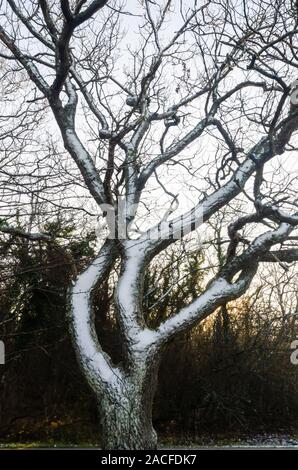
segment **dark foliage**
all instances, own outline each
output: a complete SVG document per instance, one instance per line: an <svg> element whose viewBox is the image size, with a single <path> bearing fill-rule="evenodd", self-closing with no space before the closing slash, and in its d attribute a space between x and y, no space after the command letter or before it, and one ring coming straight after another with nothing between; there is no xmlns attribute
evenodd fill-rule
<svg viewBox="0 0 298 470"><path fill-rule="evenodd" d="M6 365L0 368L0 436L3 441L22 441L30 439L43 441L92 442L99 440L97 425L97 412L91 392L82 378L69 340L67 320L67 287L76 269L82 269L84 262L93 255L93 235L89 234L83 241L72 238L72 227L65 227L62 233L68 237L68 242L42 245L21 241L9 247L4 256L11 261L2 272L0 303L0 337L6 344ZM203 434L234 433L287 429L296 424L298 417L298 380L295 368L289 361L289 346L295 332L295 317L284 316L261 298L253 303L247 298L233 304L225 305L210 318L169 346L162 363L154 411L155 425L163 435L195 438ZM185 302L199 294L204 277L201 269L202 259L200 253L191 254L183 260L172 253L164 266L153 266L147 277L144 301L148 324L154 326L181 307ZM109 305L113 294L113 286L103 285L96 293L94 300L98 334L104 346L117 361L120 357L116 323ZM52 225L53 234L61 236L61 228ZM171 302L166 293L171 290ZM172 277L173 267L177 279Z"/></svg>

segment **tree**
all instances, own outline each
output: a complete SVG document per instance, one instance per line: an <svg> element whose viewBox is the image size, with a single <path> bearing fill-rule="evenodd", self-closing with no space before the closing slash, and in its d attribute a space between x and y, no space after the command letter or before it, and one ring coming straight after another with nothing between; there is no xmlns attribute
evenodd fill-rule
<svg viewBox="0 0 298 470"><path fill-rule="evenodd" d="M8 164L10 178L16 178L19 166L26 165L24 145L35 154L53 168L53 152L46 152L45 118L49 120L47 130L60 153L62 142L66 153L80 171L80 179L71 178L69 186L77 189L70 197L62 181L60 186L71 202L82 202L79 207L67 206L71 213L81 210L89 211L91 224L97 209L101 220L106 219L110 234L98 230L102 242L95 259L74 280L69 289L69 315L73 342L82 371L95 394L99 409L104 447L120 449L156 448L157 439L151 423L152 405L160 359L167 344L179 334L189 330L221 306L247 292L261 262L289 263L298 259L295 232L298 222L295 197L294 161L290 152L295 150L295 133L298 129L298 114L296 97L297 41L297 7L294 1L207 0L204 4L192 1L137 2L132 12L129 2L101 0L74 1L66 0L21 2L17 0L2 0L0 38L3 46L1 56L4 64L2 81L8 113L2 117L4 128L1 139L4 156L17 155L20 163L12 170ZM142 306L144 277L152 261L178 239L185 239L223 209L230 208L232 222L225 225L230 242L216 273L211 276L203 292L153 330L147 326ZM95 332L93 294L95 287L106 282L112 276L116 284L112 313L117 321L122 344L121 361L116 364L102 347ZM1 230L7 236L51 243L51 234L33 230L32 223L27 232L16 227L15 198L9 185L10 205L3 210ZM178 211L177 186L193 194L197 201L191 208L185 202L175 218L171 214ZM39 197L48 190L45 184L38 192ZM22 194L22 183L18 180L16 189ZM42 157L36 148L35 141L40 142ZM169 184L174 172L176 182ZM165 202L169 208L164 215ZM86 196L85 187L93 202Z"/></svg>

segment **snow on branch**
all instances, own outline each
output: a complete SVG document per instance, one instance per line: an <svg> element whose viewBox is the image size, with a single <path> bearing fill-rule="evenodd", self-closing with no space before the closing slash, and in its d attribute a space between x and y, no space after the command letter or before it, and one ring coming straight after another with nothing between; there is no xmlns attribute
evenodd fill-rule
<svg viewBox="0 0 298 470"><path fill-rule="evenodd" d="M4 223L0 223L0 232L7 234L9 234L15 237L18 237L26 239L33 241L44 241L49 242L53 241L53 237L50 235L45 233L39 232L33 233L35 232L26 232L18 228L9 226Z"/></svg>
<svg viewBox="0 0 298 470"><path fill-rule="evenodd" d="M267 254L272 246L285 240L294 228L294 227L283 222L277 229L269 231L257 237L245 251L239 256L234 258L226 264L215 279L210 282L203 294L196 299L189 305L181 309L178 313L161 324L157 331L158 337L156 341L160 343L167 341L173 336L190 328L210 314L219 306L238 297L246 291L256 272L259 263Z"/></svg>
<svg viewBox="0 0 298 470"><path fill-rule="evenodd" d="M70 290L71 310L70 318L76 350L82 367L88 372L87 374L91 387L96 390L106 386L116 386L121 378L121 373L119 369L113 366L110 357L101 349L95 329L94 320L92 313L91 299L93 290L99 281L107 275L115 258L114 248L113 243L107 243L101 249L99 254L89 267L78 276Z"/></svg>
<svg viewBox="0 0 298 470"><path fill-rule="evenodd" d="M42 76L30 57L21 51L16 44L16 42L7 34L2 26L0 26L0 40L12 53L16 59L24 68L27 72L30 78L35 84L40 91L46 96L47 96L49 90L49 86L45 79Z"/></svg>

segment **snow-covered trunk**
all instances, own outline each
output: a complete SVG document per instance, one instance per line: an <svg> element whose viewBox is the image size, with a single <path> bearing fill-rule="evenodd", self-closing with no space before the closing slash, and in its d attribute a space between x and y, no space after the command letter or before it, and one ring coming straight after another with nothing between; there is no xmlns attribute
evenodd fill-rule
<svg viewBox="0 0 298 470"><path fill-rule="evenodd" d="M79 275L71 287L70 292L70 315L72 339L81 368L96 398L98 405L101 424L100 438L102 447L106 449L155 449L157 444L157 437L152 425L152 408L161 353L159 348L155 345L155 333L140 324L139 316L141 288L138 291L141 263L135 263L132 256L126 258L125 263L116 291L116 304L122 339L124 352L121 364L115 366L109 356L101 347L95 329L92 302L92 293L96 285L101 282L108 273L113 259L113 246L112 242L108 242L102 248L99 255L84 272Z"/></svg>
<svg viewBox="0 0 298 470"><path fill-rule="evenodd" d="M107 241L89 267L77 277L70 289L70 316L72 337L77 356L82 370L95 395L98 404L101 422L101 436L102 447L106 449L156 449L157 438L152 425L152 408L160 359L165 346L177 334L186 331L214 311L217 307L241 295L248 287L257 267L250 261L247 270L243 269L235 282L228 281L240 269L231 265L223 274L227 277L219 276L209 283L205 291L190 304L181 309L177 314L167 319L154 331L147 327L142 310L143 282L145 267L149 264L144 244L133 241L123 242L122 264L115 294L115 312L118 322L123 351L121 360L116 366L109 355L102 348L96 332L92 304L92 295L94 290L108 275L117 254L116 246L112 241ZM255 246L260 249L260 240L268 244L268 238L278 236L278 231L260 236Z"/></svg>
<svg viewBox="0 0 298 470"><path fill-rule="evenodd" d="M125 378L119 390L111 393L106 393L100 397L99 404L99 410L101 421L101 444L103 449L130 449L135 450L148 449L156 449L157 443L157 436L152 424L152 408L155 390L156 380L156 373L147 373L145 381L141 371L132 376Z"/></svg>
<svg viewBox="0 0 298 470"><path fill-rule="evenodd" d="M123 256L121 272L115 294L115 303L124 353L121 368L123 372L121 379L113 389L109 388L100 395L99 404L99 409L101 420L101 430L102 446L107 449L155 449L157 444L157 437L152 425L152 408L157 379L159 360L160 355L154 345L154 333L146 328L143 316L141 303L142 297L142 281L144 273L144 251L139 249L134 242L123 243L126 252Z"/></svg>

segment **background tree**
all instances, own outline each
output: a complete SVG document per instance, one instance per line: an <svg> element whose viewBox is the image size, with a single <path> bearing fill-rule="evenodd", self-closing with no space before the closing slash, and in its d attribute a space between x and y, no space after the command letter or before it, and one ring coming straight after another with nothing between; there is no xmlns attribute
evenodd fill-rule
<svg viewBox="0 0 298 470"><path fill-rule="evenodd" d="M256 285L242 300L228 303L223 310L219 308L202 323L170 343L162 359L153 414L153 420L163 442L183 443L192 442L208 444L219 440L254 439L266 439L266 434L284 439L287 435L296 433L297 411L297 376L294 365L289 362L290 344L297 331L297 309L295 269L286 270L273 264L270 271L266 265L257 276ZM2 270L1 283L1 310L0 337L5 341L7 352L5 367L1 367L0 384L0 433L1 443L42 442L46 444L87 444L100 445L101 435L97 432L96 409L93 398L79 373L67 330L67 289L75 264L77 271L94 256L94 240L92 234L87 234L85 239L79 240L70 226L61 227L61 222L47 228L57 237L54 245L48 246L34 240L10 244L9 269ZM144 288L143 307L147 323L152 328L169 317L203 289L208 268L195 246L192 252L188 244L180 243L147 271ZM115 316L111 309L113 286L99 285L95 292L95 327L102 345L115 361L120 360L121 339L118 334ZM217 231L210 231L210 243L217 239ZM223 244L229 243L227 239L220 237ZM3 261L9 259L7 250ZM267 282L260 282L263 274Z"/></svg>

